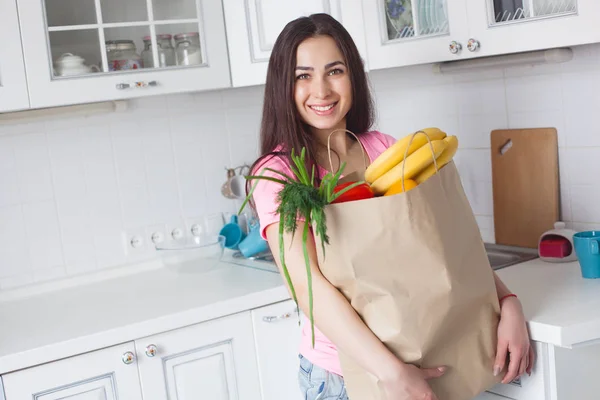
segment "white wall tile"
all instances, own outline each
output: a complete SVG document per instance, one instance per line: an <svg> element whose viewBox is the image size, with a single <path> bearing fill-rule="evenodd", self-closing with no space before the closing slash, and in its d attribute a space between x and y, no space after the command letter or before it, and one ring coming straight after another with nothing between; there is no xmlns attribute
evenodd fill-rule
<svg viewBox="0 0 600 400"><path fill-rule="evenodd" d="M144 121L141 125L141 129L144 133L144 141L143 145L147 176L149 201L150 201L150 211L154 222L163 222L179 217L181 213L179 201L179 197L176 173L169 129L169 121L165 118L151 119Z"/></svg>
<svg viewBox="0 0 600 400"><path fill-rule="evenodd" d="M463 115L459 116L459 130L453 134L456 134L459 140L459 146L461 149L468 148L490 148L490 135L493 130L502 129L507 129L508 125L506 113L499 114L469 115Z"/></svg>
<svg viewBox="0 0 600 400"><path fill-rule="evenodd" d="M0 247L0 278L12 277L19 274L28 272L31 268L31 262L27 248L27 237L21 204L13 206L0 207L0 243L3 243Z"/></svg>
<svg viewBox="0 0 600 400"><path fill-rule="evenodd" d="M476 82L470 82L458 83L454 85L454 91L453 95L458 98L458 110L461 115L489 115L506 114L506 100L504 79L497 79L495 80Z"/></svg>
<svg viewBox="0 0 600 400"><path fill-rule="evenodd" d="M559 111L563 108L562 104L561 85L560 75L542 75L538 76L534 76L507 78L506 83L507 110L509 114L540 111Z"/></svg>
<svg viewBox="0 0 600 400"><path fill-rule="evenodd" d="M11 205L15 205L20 203L20 199L18 179L16 163L13 146L11 138L4 138L0 137L0 207Z"/></svg>
<svg viewBox="0 0 600 400"><path fill-rule="evenodd" d="M111 138L113 142L119 191L122 210L123 225L127 228L134 228L144 226L151 217L151 211L147 181L147 176L143 146L145 133L141 128L141 124L134 122L127 122L117 126L111 123Z"/></svg>
<svg viewBox="0 0 600 400"><path fill-rule="evenodd" d="M571 147L590 146L600 146L600 114L598 111L600 108L600 72L596 70L592 71L587 71L576 73L564 73L562 76L562 89L564 94L565 114L565 120L567 132L567 136L566 144Z"/></svg>
<svg viewBox="0 0 600 400"><path fill-rule="evenodd" d="M596 185L573 185L571 188L572 216L574 222L600 222L600 207L598 207L598 202L600 198L600 186Z"/></svg>
<svg viewBox="0 0 600 400"><path fill-rule="evenodd" d="M53 191L46 138L46 134L40 133L36 134L27 134L12 137L17 167L17 174L19 186L20 196L22 202L33 202L53 199Z"/></svg>
<svg viewBox="0 0 600 400"><path fill-rule="evenodd" d="M23 205L23 218L27 235L27 243L32 269L35 271L60 266L64 264L61 239L57 216L56 207L53 201L48 202L28 203Z"/></svg>
<svg viewBox="0 0 600 400"><path fill-rule="evenodd" d="M257 155L264 85L238 89L147 97L131 100L127 111L84 117L55 117L36 122L0 126L0 240L10 245L0 248L0 290L115 266L152 256L151 252L137 256L126 248L126 234L132 232L149 233L156 226L178 226L206 215L236 212L240 202L225 199L219 191L226 178L225 168L253 162ZM460 149L455 158L467 196L475 214L484 241L494 241L490 146L490 132L495 129L555 126L559 133L559 157L562 218L576 229L600 228L600 185L589 171L598 171L600 155L600 79L600 45L576 46L574 61L564 64L531 68L494 69L467 73L437 74L427 65L372 71L368 75L372 84L378 117L375 128L398 138L425 127L436 126L459 137Z"/></svg>

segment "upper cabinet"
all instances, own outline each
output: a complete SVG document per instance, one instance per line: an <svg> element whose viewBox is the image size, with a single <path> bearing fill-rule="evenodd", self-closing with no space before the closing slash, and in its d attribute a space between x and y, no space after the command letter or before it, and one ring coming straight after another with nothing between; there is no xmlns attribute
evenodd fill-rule
<svg viewBox="0 0 600 400"><path fill-rule="evenodd" d="M494 55L590 43L600 41L600 29L598 25L598 18L600 14L600 1L596 0L466 0L470 30L470 37L463 39L468 49L480 56Z"/></svg>
<svg viewBox="0 0 600 400"><path fill-rule="evenodd" d="M471 58L600 42L600 30L597 26L597 18L600 14L600 2L596 0L362 0L370 69L397 67L416 64L466 59Z"/></svg>
<svg viewBox="0 0 600 400"><path fill-rule="evenodd" d="M363 0L363 7L365 27L370 69L378 69L425 63L454 60L461 58L461 42L468 34L468 23L464 0Z"/></svg>
<svg viewBox="0 0 600 400"><path fill-rule="evenodd" d="M308 0L292 2L276 0L40 0L0 0L0 107L0 112L131 98L141 96L220 89L264 84L269 60L274 43L284 26L293 19L315 13L328 13L345 26L354 40L368 70L465 59L600 42L600 31L597 20L600 15L600 0Z"/></svg>
<svg viewBox="0 0 600 400"><path fill-rule="evenodd" d="M110 100L146 95L230 87L230 82L224 19L221 1L181 0L174 2L167 0L47 0L36 1L18 0L23 46L31 106L35 108L68 104ZM10 38L15 38L17 30L11 30Z"/></svg>
<svg viewBox="0 0 600 400"><path fill-rule="evenodd" d="M18 23L17 8L14 0L0 0L0 36L2 39L0 42L0 112L23 109L29 108L29 104L25 74Z"/></svg>
<svg viewBox="0 0 600 400"><path fill-rule="evenodd" d="M291 2L278 0L226 0L224 5L232 80L234 87L264 84L266 80L267 67L271 51L278 36L288 22L301 16L307 16L314 13L327 13L343 24L353 38L365 62L367 61L367 56L364 33L363 17L360 0L307 0Z"/></svg>

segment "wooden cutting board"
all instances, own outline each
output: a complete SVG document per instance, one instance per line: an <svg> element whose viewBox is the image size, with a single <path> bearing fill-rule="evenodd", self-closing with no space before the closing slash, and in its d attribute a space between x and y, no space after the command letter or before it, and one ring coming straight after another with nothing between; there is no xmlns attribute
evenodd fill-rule
<svg viewBox="0 0 600 400"><path fill-rule="evenodd" d="M530 129L517 129L497 130L491 131L491 144L493 199L495 238L497 244L536 248L541 234L553 228L555 223L560 217L557 130L553 128L532 128Z"/></svg>

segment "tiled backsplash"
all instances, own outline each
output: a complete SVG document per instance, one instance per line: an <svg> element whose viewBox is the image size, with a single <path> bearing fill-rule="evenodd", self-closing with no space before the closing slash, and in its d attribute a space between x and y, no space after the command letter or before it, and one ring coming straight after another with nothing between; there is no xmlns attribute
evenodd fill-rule
<svg viewBox="0 0 600 400"><path fill-rule="evenodd" d="M155 226L183 226L191 219L221 211L234 212L240 203L221 197L220 188L225 178L225 168L253 161L257 148L263 91L260 87L148 98L133 100L126 112L75 118L50 118L44 121L0 126L0 290L116 266L141 259L149 253L125 252L125 238L135 234L147 235ZM378 129L397 137L426 126L437 126L460 137L460 150L455 159L485 240L493 241L493 214L489 134L492 129L554 126L558 129L562 209L563 219L579 230L600 226L600 184L595 177L600 165L600 45L575 48L575 60L565 64L444 75L432 74L430 65L371 72L371 78L378 107Z"/></svg>

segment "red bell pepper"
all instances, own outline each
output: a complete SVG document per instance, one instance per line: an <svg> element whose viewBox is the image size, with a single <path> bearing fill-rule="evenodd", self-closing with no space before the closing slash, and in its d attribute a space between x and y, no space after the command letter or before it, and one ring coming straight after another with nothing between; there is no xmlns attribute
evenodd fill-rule
<svg viewBox="0 0 600 400"><path fill-rule="evenodd" d="M374 197L374 193L368 183L363 183L347 191L333 201L332 204L365 199L372 198ZM334 189L334 193L338 193L343 189L357 182L347 182L337 185Z"/></svg>

